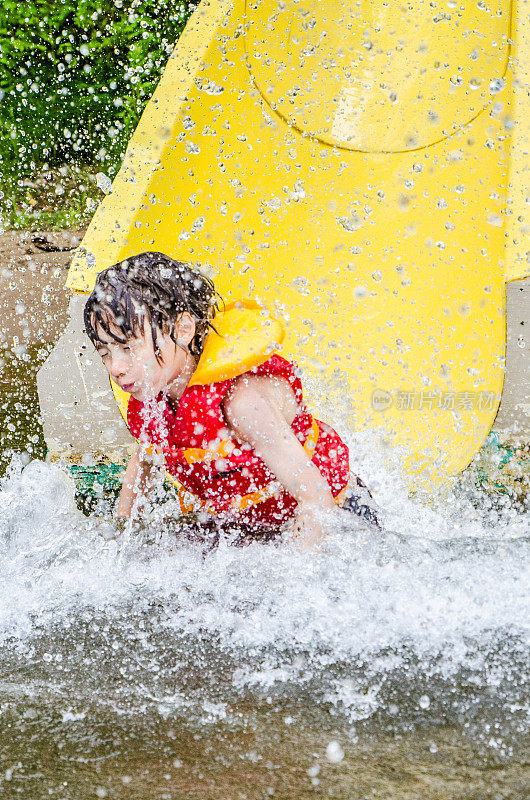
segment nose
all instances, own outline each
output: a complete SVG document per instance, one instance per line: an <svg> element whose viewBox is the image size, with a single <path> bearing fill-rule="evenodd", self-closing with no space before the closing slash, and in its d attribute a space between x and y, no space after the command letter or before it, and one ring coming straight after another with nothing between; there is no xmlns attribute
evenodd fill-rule
<svg viewBox="0 0 530 800"><path fill-rule="evenodd" d="M118 352L110 353L110 358L108 364L108 370L111 377L114 381L119 380L126 373L128 366L128 358L122 353Z"/></svg>

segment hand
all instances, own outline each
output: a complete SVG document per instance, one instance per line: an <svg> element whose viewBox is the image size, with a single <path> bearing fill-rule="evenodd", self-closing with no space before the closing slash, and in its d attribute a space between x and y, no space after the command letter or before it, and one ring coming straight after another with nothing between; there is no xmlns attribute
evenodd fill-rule
<svg viewBox="0 0 530 800"><path fill-rule="evenodd" d="M307 550L320 546L324 540L326 535L323 524L323 516L326 512L320 507L313 505L305 504L307 505L299 505L295 516L290 525L288 526L287 531L292 533L298 549Z"/></svg>

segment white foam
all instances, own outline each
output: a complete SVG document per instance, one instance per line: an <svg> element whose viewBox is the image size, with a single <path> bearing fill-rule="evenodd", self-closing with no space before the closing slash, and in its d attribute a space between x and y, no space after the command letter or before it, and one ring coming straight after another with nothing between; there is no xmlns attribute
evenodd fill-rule
<svg viewBox="0 0 530 800"><path fill-rule="evenodd" d="M490 649L507 637L521 643L518 659L530 641L530 624L527 521L520 515L495 530L484 527L471 507L455 521L451 514L422 507L389 488L394 478L380 472L376 499L381 506L393 504L384 519L391 518L396 530L379 533L361 525L351 525L344 513L321 552L300 552L289 545L232 547L225 541L204 559L199 549L183 544L170 549L171 541L164 531L158 531L158 546L130 542L126 552L108 538L110 521L85 517L75 508L73 484L58 468L35 461L24 469L13 467L0 489L0 585L0 644L12 636L22 644L32 638L35 629L74 620L96 609L118 628L121 645L135 649L145 601L156 601L163 610L162 621L156 622L162 642L158 653L155 636L154 656L163 659L169 635L177 653L183 641L207 641L232 664L228 683L232 692L263 691L290 684L302 688L317 683L319 696L353 721L368 717L389 700L382 688L388 678L407 668L418 684L418 697L428 694L422 686L422 669L447 681L464 668L496 686L509 676L509 664L503 656L485 679L483 673ZM227 698L216 694L201 700L202 714L216 715ZM163 707L182 707L185 681L170 701L156 695ZM410 666L411 653L421 666Z"/></svg>

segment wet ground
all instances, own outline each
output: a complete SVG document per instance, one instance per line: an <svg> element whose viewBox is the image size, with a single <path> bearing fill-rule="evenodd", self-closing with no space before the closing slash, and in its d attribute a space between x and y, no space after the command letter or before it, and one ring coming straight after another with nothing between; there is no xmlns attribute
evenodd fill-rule
<svg viewBox="0 0 530 800"><path fill-rule="evenodd" d="M195 732L167 720L123 717L98 713L89 720L90 708L76 713L65 710L69 704L48 707L33 697L12 702L4 715L5 727L9 726L8 744L1 744L4 765L8 765L1 784L3 797L43 798L50 796L81 799L99 797L145 800L149 798L217 800L276 797L283 800L328 797L359 800L363 798L428 800L495 800L527 797L529 773L516 759L499 760L478 752L456 729L438 726L401 737L381 735L352 743L340 735L338 745L336 730L304 720L301 712L295 724L286 725L281 716L288 711L275 706L274 714L256 707L252 726L203 726ZM338 764L327 757L337 750L342 757Z"/></svg>
<svg viewBox="0 0 530 800"><path fill-rule="evenodd" d="M24 454L12 464L0 487L0 791L5 798L80 800L97 797L221 800L278 797L402 800L521 800L529 795L529 664L528 511L507 501L493 503L471 483L450 507L422 508L377 463L367 441L358 440L367 474L380 486L379 501L385 509L386 534L378 535L338 518L326 551L317 557L269 546L232 549L227 542L205 559L197 549L180 543L154 514L147 531L132 540L115 541L108 507L85 517L76 506L72 481L53 465L30 460L45 458L35 385L36 369L66 322L66 250L42 250L30 239L37 234L13 234L3 239L0 318L5 352L0 389L3 465L10 463L13 449ZM76 233L41 234L55 248L75 245Z"/></svg>

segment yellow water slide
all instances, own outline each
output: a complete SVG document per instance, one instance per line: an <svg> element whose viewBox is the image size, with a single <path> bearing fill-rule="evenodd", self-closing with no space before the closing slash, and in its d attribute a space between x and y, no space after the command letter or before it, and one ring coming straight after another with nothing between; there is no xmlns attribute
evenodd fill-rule
<svg viewBox="0 0 530 800"><path fill-rule="evenodd" d="M520 12L506 0L385 0L232 0L203 0L191 17L132 138L122 168L102 202L71 265L67 284L74 293L90 292L97 272L132 254L151 249L197 263L210 273L227 302L245 297L265 304L284 322L287 334L282 353L297 360L305 373L314 407L324 402L357 430L374 429L387 443L400 446L411 487L436 485L461 471L479 449L495 418L503 387L506 327L504 282L529 275L525 258L524 159L528 144L527 80L522 55L529 50Z"/></svg>

